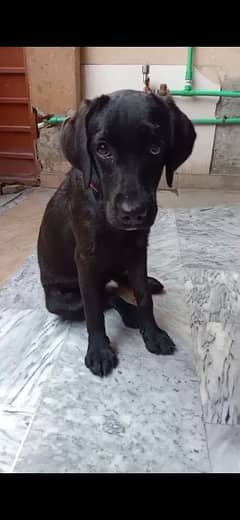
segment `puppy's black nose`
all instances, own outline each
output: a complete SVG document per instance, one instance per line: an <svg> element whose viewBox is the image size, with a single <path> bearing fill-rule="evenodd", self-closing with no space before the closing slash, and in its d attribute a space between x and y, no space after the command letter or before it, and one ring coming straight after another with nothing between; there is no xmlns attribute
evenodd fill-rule
<svg viewBox="0 0 240 520"><path fill-rule="evenodd" d="M146 217L147 211L145 204L140 204L136 202L132 201L124 200L118 204L118 215L121 221L126 227L129 225L141 225Z"/></svg>

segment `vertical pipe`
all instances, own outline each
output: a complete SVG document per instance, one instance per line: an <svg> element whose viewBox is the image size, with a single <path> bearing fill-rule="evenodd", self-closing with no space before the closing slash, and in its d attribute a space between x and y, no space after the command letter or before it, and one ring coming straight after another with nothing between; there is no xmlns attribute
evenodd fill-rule
<svg viewBox="0 0 240 520"><path fill-rule="evenodd" d="M187 61L185 79L185 85L184 89L188 91L192 89L193 70L193 47L188 47L187 56Z"/></svg>

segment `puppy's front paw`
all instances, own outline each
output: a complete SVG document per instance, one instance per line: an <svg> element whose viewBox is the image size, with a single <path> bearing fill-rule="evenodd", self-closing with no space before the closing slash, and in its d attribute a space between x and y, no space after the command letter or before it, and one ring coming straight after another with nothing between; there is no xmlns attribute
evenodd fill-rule
<svg viewBox="0 0 240 520"><path fill-rule="evenodd" d="M144 339L146 347L149 351L150 352L159 355L171 355L175 353L176 348L174 343L167 333L159 328L157 328L153 333L149 334L143 334Z"/></svg>
<svg viewBox="0 0 240 520"><path fill-rule="evenodd" d="M89 347L85 359L85 364L90 371L95 375L102 377L109 375L112 371L118 364L118 359L115 353L111 348L111 347L107 345L103 347L93 346Z"/></svg>

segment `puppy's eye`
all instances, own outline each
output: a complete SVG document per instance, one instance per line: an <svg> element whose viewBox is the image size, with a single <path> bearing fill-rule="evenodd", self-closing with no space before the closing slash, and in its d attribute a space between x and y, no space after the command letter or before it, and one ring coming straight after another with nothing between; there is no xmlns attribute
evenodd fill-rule
<svg viewBox="0 0 240 520"><path fill-rule="evenodd" d="M100 143L99 143L97 147L97 153L104 158L110 158L112 157L112 153L110 148L107 143L102 143L104 142Z"/></svg>
<svg viewBox="0 0 240 520"><path fill-rule="evenodd" d="M156 145L151 145L149 149L149 153L152 155L159 155L161 151L161 150L160 146Z"/></svg>

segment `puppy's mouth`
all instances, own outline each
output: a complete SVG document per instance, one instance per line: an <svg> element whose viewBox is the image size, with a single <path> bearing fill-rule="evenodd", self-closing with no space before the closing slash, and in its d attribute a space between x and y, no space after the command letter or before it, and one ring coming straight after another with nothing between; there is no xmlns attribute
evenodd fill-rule
<svg viewBox="0 0 240 520"><path fill-rule="evenodd" d="M138 226L140 227L118 227L117 229L124 231L130 232L131 231L138 231L145 230L149 228L149 226L140 226L142 227Z"/></svg>
<svg viewBox="0 0 240 520"><path fill-rule="evenodd" d="M124 224L120 221L118 219L114 219L110 218L111 219L108 219L109 224L117 230L122 231L128 231L126 232L137 231L145 230L149 229L150 225L145 222L140 224L135 222L131 223Z"/></svg>

